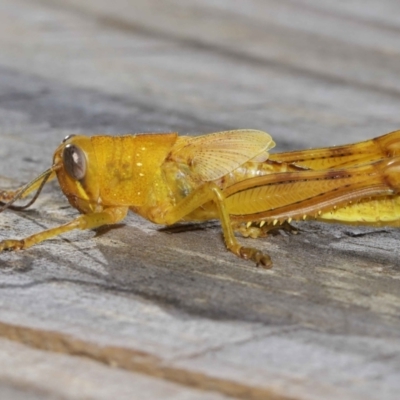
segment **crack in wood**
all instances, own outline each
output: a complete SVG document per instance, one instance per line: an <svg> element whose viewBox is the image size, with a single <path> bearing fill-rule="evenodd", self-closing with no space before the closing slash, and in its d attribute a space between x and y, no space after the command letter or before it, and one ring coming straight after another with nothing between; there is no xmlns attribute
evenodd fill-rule
<svg viewBox="0 0 400 400"><path fill-rule="evenodd" d="M213 391L240 399L251 400L294 400L294 398L278 394L272 389L257 387L234 381L168 365L162 359L148 353L135 349L112 346L104 346L100 344L84 340L59 332L43 330L0 322L0 337L15 341L36 349L52 352L62 353L72 356L78 356L88 358L107 365L138 373L140 373L193 388L209 391Z"/></svg>

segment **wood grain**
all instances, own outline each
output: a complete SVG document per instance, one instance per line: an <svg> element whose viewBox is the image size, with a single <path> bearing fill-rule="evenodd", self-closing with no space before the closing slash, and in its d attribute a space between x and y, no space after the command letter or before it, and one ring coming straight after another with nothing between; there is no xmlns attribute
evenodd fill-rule
<svg viewBox="0 0 400 400"><path fill-rule="evenodd" d="M119 226L94 232L73 232L25 251L0 254L0 357L6 365L12 348L18 356L13 370L0 369L0 389L12 399L37 397L39 393L66 398L100 398L94 382L103 381L111 396L123 398L124 390L138 391L138 398L160 398L162 391L183 399L245 398L251 399L397 399L400 385L400 294L399 231L313 223L299 224L299 235L282 234L260 240L240 239L271 253L275 269L263 271L225 251L218 222L164 229L131 215ZM30 179L50 165L54 149L66 134L82 134L175 131L192 134L236 128L268 130L281 150L347 143L379 135L400 128L400 29L399 6L394 0L367 4L354 0L343 3L311 0L195 1L151 1L3 0L0 5L0 187L14 187ZM25 213L6 212L0 215L0 238L20 237L67 221L76 216L54 182L47 188L33 208ZM80 391L74 376L63 373L63 363L76 370L87 389ZM52 369L55 382L67 382L73 386L49 385L44 377ZM44 372L31 379L38 357ZM83 373L90 357L94 373ZM27 376L17 372L26 367Z"/></svg>

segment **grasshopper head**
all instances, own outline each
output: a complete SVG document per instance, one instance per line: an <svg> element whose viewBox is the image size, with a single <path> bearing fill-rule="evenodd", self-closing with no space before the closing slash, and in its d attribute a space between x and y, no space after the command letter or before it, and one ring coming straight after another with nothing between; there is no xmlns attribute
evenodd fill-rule
<svg viewBox="0 0 400 400"><path fill-rule="evenodd" d="M57 177L61 188L71 205L83 213L99 212L102 208L99 192L99 179L102 178L97 176L97 165L95 153L92 145L90 137L70 135L64 139L62 143L56 150L54 156L54 165L57 166L56 171Z"/></svg>

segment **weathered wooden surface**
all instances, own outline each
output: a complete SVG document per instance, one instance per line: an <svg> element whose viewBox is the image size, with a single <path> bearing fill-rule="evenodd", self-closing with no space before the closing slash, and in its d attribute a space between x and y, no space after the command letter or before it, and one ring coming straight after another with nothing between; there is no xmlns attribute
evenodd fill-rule
<svg viewBox="0 0 400 400"><path fill-rule="evenodd" d="M397 399L400 388L400 249L400 233L394 229L375 229L312 223L300 225L301 233L295 236L283 234L255 242L274 257L274 270L259 270L225 251L217 222L166 231L130 214L124 225L97 232L74 232L23 252L0 254L0 337L0 353L0 396L11 398L134 398L155 398L212 399L232 397L255 399ZM279 150L345 143L382 134L400 127L400 6L393 0L367 4L355 0L344 3L312 0L296 1L154 1L3 0L0 5L0 187L12 187L29 179L50 165L53 150L67 133L117 133L176 130L190 134L245 127L265 130L274 135ZM0 238L20 237L69 220L76 215L54 184L50 184L31 211L22 213L4 212L0 217Z"/></svg>

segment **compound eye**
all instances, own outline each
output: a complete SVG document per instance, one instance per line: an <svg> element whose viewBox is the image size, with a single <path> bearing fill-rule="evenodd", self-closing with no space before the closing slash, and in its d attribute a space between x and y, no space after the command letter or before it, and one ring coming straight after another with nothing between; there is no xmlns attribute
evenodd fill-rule
<svg viewBox="0 0 400 400"><path fill-rule="evenodd" d="M67 135L63 140L62 143L64 143L71 138L77 135L73 134L69 134L71 135Z"/></svg>
<svg viewBox="0 0 400 400"><path fill-rule="evenodd" d="M69 176L74 179L79 181L83 179L86 174L87 164L85 155L83 151L78 147L72 144L65 145L63 152L63 161L65 169Z"/></svg>

